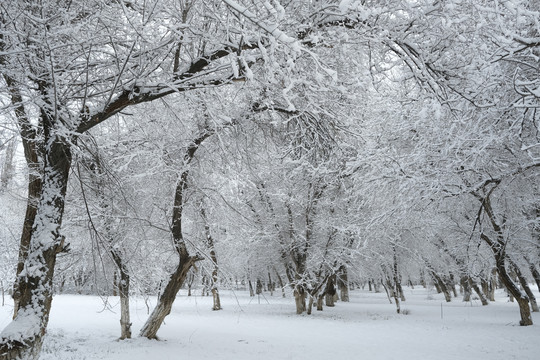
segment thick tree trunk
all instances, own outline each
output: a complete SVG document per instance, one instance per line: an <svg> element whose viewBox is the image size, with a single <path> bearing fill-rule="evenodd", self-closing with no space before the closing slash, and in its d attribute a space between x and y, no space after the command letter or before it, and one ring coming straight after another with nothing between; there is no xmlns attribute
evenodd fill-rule
<svg viewBox="0 0 540 360"><path fill-rule="evenodd" d="M25 155L28 167L28 191L26 211L20 240L18 260L15 281L13 288L14 311L13 318L17 316L20 301L21 291L19 281L21 272L23 271L25 259L27 258L31 240L33 235L34 225L37 212L38 203L42 195L42 182L38 162L38 156L35 152L34 145L28 145L27 141L23 141L25 149Z"/></svg>
<svg viewBox="0 0 540 360"><path fill-rule="evenodd" d="M470 280L469 276L465 275L462 275L460 279L460 284L463 290L463 302L470 302L471 300L472 291L470 284Z"/></svg>
<svg viewBox="0 0 540 360"><path fill-rule="evenodd" d="M15 319L0 333L0 360L23 359L38 359L48 322L52 299L52 283L57 253L63 249L64 239L60 232L64 208L66 190L71 160L70 147L54 136L49 136L49 130L45 134L45 140L50 139L46 153L41 196L36 211L34 225L31 231L26 255L20 261L25 260L17 279L17 305Z"/></svg>
<svg viewBox="0 0 540 360"><path fill-rule="evenodd" d="M343 302L348 302L350 301L349 296L349 286L347 268L344 264L339 268L337 277L338 285L340 290L341 300Z"/></svg>
<svg viewBox="0 0 540 360"><path fill-rule="evenodd" d="M296 285L293 292L295 300L296 309L296 313L298 314L302 314L306 309L306 292L303 287L304 286L298 285Z"/></svg>
<svg viewBox="0 0 540 360"><path fill-rule="evenodd" d="M500 279L508 291L517 301L519 306L521 318L520 325L524 326L533 325L529 304L529 300L526 294L519 289L519 288L511 278L506 269L505 264L505 260L504 255L498 254L500 253L495 253L496 263L497 269Z"/></svg>
<svg viewBox="0 0 540 360"><path fill-rule="evenodd" d="M325 294L325 298L326 306L330 307L334 307L335 305L334 301L334 297L336 293L336 289L334 285L336 276L335 274L328 277L326 288L324 292Z"/></svg>

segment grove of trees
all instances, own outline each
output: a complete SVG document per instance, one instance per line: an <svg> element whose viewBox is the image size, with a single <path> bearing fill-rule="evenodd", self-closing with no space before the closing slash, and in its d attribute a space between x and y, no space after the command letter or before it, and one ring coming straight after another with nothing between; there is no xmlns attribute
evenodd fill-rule
<svg viewBox="0 0 540 360"><path fill-rule="evenodd" d="M139 335L155 339L180 289L200 282L214 300L214 310L220 310L219 289L243 284L257 293L264 288L278 296L290 291L298 314L333 305L336 296L347 302L349 285L383 288L400 313L400 302L406 300L401 285L433 284L450 302L461 288L466 302L475 295L487 306L495 287L503 286L519 306L521 326L532 325L531 311L539 311L529 285L534 279L540 290L540 158L540 3L535 0L11 0L0 2L0 273L2 300L11 293L15 304L13 320L0 334L0 360L39 358L54 293L71 292L121 296L121 340L132 336L128 296L159 297Z"/></svg>

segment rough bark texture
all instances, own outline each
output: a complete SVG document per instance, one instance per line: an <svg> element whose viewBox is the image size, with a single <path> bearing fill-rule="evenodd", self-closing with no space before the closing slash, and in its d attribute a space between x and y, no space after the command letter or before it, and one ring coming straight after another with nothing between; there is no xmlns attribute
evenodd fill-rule
<svg viewBox="0 0 540 360"><path fill-rule="evenodd" d="M505 261L505 257L499 252L495 253L497 272L498 270L499 277L502 282L511 296L512 296L517 300L520 311L521 318L520 325L524 326L533 325L529 304L529 300L526 294L520 290L506 270Z"/></svg>
<svg viewBox="0 0 540 360"><path fill-rule="evenodd" d="M494 186L484 197L474 194L481 202L482 207L480 208L484 210L495 234L494 240L484 233L480 234L481 239L490 247L494 256L497 271L499 275L499 278L506 288L510 295L514 297L517 301L519 306L521 318L520 325L525 326L533 325L529 304L529 300L526 294L520 290L516 283L512 279L508 273L506 267L507 258L506 249L506 242L504 236L503 228L496 217L491 205L490 196L495 188Z"/></svg>
<svg viewBox="0 0 540 360"><path fill-rule="evenodd" d="M296 309L296 313L298 314L302 314L306 309L306 293L302 285L296 285L293 292L295 300Z"/></svg>
<svg viewBox="0 0 540 360"><path fill-rule="evenodd" d="M113 250L111 250L111 254L115 263L119 270L120 274L120 278L117 283L118 291L120 297L121 319L120 317L121 330L121 334L120 339L122 340L131 338L132 333L131 330L131 326L129 304L129 297L130 279L129 272L126 266L123 262L120 256Z"/></svg>
<svg viewBox="0 0 540 360"><path fill-rule="evenodd" d="M165 288L159 298L156 306L140 331L140 336L149 338L150 339L157 339L157 333L165 318L170 313L172 306L177 294L184 282L190 269L194 266L195 262L200 259L196 257L188 256L186 257L181 257L178 265L175 271L170 276L170 278Z"/></svg>
<svg viewBox="0 0 540 360"><path fill-rule="evenodd" d="M49 134L50 126L45 134L45 139L51 139L46 153L42 192L37 208L36 217L29 241L27 254L17 280L17 314L13 320L0 335L0 360L23 359L38 359L48 322L52 299L52 283L57 253L63 249L64 240L59 231L62 221L67 183L71 159L70 147L59 139ZM34 325L22 335L16 330L23 321L26 325L30 319Z"/></svg>
<svg viewBox="0 0 540 360"><path fill-rule="evenodd" d="M483 306L485 306L489 304L489 302L486 296L482 291L478 285L473 279L469 277L469 284L472 289L476 292L480 299Z"/></svg>
<svg viewBox="0 0 540 360"><path fill-rule="evenodd" d="M539 308L535 297L529 286L527 279L525 277L517 266L517 265L512 262L512 265L514 268L515 273L520 283L523 290L526 294L529 300L531 308L533 312L539 312Z"/></svg>
<svg viewBox="0 0 540 360"><path fill-rule="evenodd" d="M328 277L328 278L325 290L325 298L326 306L330 307L334 307L335 305L334 301L334 297L336 293L336 289L334 285L335 281L335 274L333 275Z"/></svg>
<svg viewBox="0 0 540 360"><path fill-rule="evenodd" d="M469 277L466 275L462 275L460 279L460 284L463 290L463 302L470 302L471 300L472 291L469 281Z"/></svg>
<svg viewBox="0 0 540 360"><path fill-rule="evenodd" d="M214 242L207 219L206 214L204 207L201 207L201 216L204 222L205 233L207 246L210 251L210 257L213 264L212 275L212 280L211 289L213 300L213 306L212 310L218 311L222 309L220 301L218 286L218 273L219 269L217 259L217 255L215 249Z"/></svg>
<svg viewBox="0 0 540 360"><path fill-rule="evenodd" d="M338 285L340 292L341 301L344 302L349 302L349 288L348 275L347 268L345 265L341 265L338 271L337 277Z"/></svg>

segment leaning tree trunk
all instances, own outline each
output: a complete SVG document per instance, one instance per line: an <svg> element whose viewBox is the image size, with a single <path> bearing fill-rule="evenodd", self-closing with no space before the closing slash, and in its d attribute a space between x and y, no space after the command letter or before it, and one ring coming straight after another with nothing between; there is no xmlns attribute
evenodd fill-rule
<svg viewBox="0 0 540 360"><path fill-rule="evenodd" d="M487 306L489 303L489 302L486 296L482 291L477 283L469 276L468 279L469 284L472 289L476 292L480 299L483 306Z"/></svg>
<svg viewBox="0 0 540 360"><path fill-rule="evenodd" d="M157 333L165 318L170 313L172 306L177 294L184 282L190 269L194 266L195 262L200 259L195 256L189 256L186 251L180 258L179 263L175 271L170 276L170 278L165 288L159 298L158 303L152 312L150 316L140 331L140 336L149 338L150 339L157 339Z"/></svg>
<svg viewBox="0 0 540 360"><path fill-rule="evenodd" d="M527 280L518 267L513 261L510 261L520 284L527 296L529 300L531 308L533 312L539 312L539 308L535 297L530 288Z"/></svg>
<svg viewBox="0 0 540 360"><path fill-rule="evenodd" d="M531 262L529 262L529 267L532 275L534 279L538 289L539 292L540 290L540 273L535 265Z"/></svg>
<svg viewBox="0 0 540 360"><path fill-rule="evenodd" d="M475 193L474 194L481 202L483 208L489 220L496 235L495 240L492 240L490 237L483 233L480 234L481 239L490 247L494 256L497 270L500 279L508 291L517 301L519 306L521 318L520 325L525 326L533 325L531 314L531 310L529 306L529 299L525 293L521 291L508 273L506 267L506 263L507 257L506 252L506 242L503 233L503 228L498 221L491 205L490 196L495 188L494 186L487 195L483 197Z"/></svg>
<svg viewBox="0 0 540 360"><path fill-rule="evenodd" d="M520 325L524 326L533 325L529 304L529 300L525 293L523 293L511 278L507 271L505 267L505 263L504 259L497 255L496 256L497 270L501 280L507 289L510 294L517 300L520 311L521 318Z"/></svg>
<svg viewBox="0 0 540 360"><path fill-rule="evenodd" d="M152 339L157 339L157 333L165 318L170 312L174 301L187 276L190 269L194 266L197 260L203 260L197 256L190 256L186 246L182 231L183 215L184 195L187 185L189 170L185 170L180 175L176 186L173 207L172 222L171 231L175 248L179 256L179 262L176 270L172 273L166 286L159 298L156 306L144 325L140 332L140 336ZM206 129L189 145L184 158L186 167L192 160L196 152L203 141L213 134L212 130Z"/></svg>
<svg viewBox="0 0 540 360"><path fill-rule="evenodd" d="M42 184L42 193L37 207L36 216L30 238L27 254L17 280L18 302L17 314L13 320L0 334L0 360L29 359L38 359L49 318L52 300L52 285L56 256L63 248L64 239L60 232L64 208L67 183L71 160L70 147L58 137L50 135L51 125L45 133L45 143L48 143L45 154Z"/></svg>

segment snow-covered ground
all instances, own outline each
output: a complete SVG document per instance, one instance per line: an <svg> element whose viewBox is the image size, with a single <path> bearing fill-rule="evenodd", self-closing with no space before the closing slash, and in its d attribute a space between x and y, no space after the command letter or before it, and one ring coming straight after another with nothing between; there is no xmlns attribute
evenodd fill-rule
<svg viewBox="0 0 540 360"><path fill-rule="evenodd" d="M362 359L381 360L385 359L490 360L535 360L540 358L540 314L533 313L534 326L519 327L519 311L516 303L509 303L502 292L498 292L496 302L484 307L476 300L466 304L458 297L450 303L444 302L443 297L425 288L406 288L407 301L401 305L408 315L396 315L394 304L389 304L384 293L371 293L360 290L351 291L351 303L338 302L335 308L325 307L323 312L314 311L311 316L294 314L294 303L290 296L283 299L279 293L251 298L243 291L222 291L223 311L211 311L211 297L179 295L173 309L158 334L160 341L136 338L119 342L119 298L109 297L106 307L102 298L90 296L63 295L55 297L48 331L42 355L43 360L82 359L113 359L117 360L160 359L213 359L257 360L276 359ZM135 336L147 317L147 308L143 299L135 297L132 301L132 322ZM10 321L11 306L0 307L0 329Z"/></svg>

